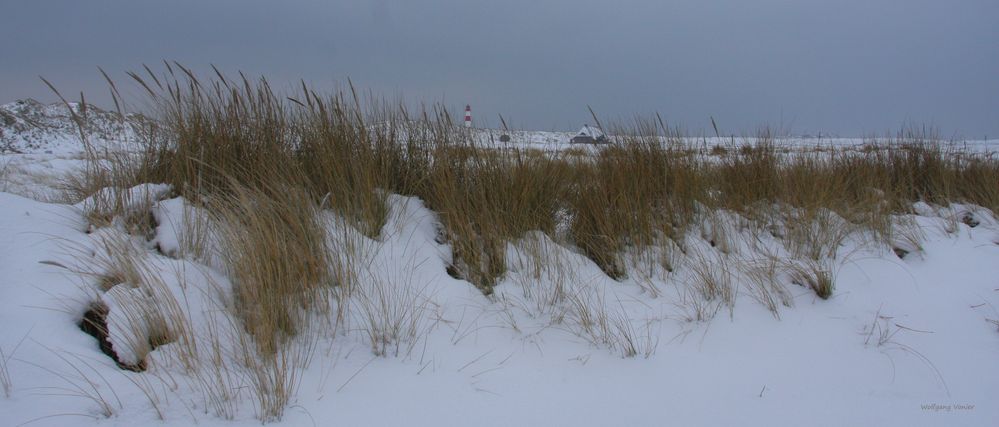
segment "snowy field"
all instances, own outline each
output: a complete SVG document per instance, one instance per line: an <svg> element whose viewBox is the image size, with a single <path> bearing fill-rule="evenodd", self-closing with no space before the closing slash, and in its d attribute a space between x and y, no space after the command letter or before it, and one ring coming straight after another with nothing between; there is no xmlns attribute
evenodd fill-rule
<svg viewBox="0 0 999 427"><path fill-rule="evenodd" d="M772 260L786 258L787 250L772 236L739 226L740 218L723 212L686 242L695 255L676 260L674 272L648 260L674 256L670 248L630 257L628 279L613 281L587 258L541 234L530 234L507 249L509 271L488 298L469 283L448 276L452 248L438 240L438 218L419 199L391 196L389 220L377 240L366 237L331 216L325 219L332 244L359 252L360 287L349 294L331 296L333 318L319 318L291 344L289 359L308 361L287 374L292 400L275 424L292 426L361 425L493 426L724 425L994 425L999 418L999 227L994 214L976 206L915 206L917 214L898 219L913 226L903 255L855 236L846 237L825 266L834 274L835 291L829 300L819 299L811 289L795 284L793 269ZM266 410L254 391L276 384L239 364L240 348L227 338L242 333L221 308L232 303L220 253L186 254L187 242L201 238L211 241L218 231L187 226L204 214L181 199L164 199L167 188L148 186L132 189L136 203L148 203L156 225L153 236L133 236L116 227L91 229L82 215L88 201L65 205L59 179L85 166L84 155L73 140L36 144L22 153L0 155L0 380L0 424L40 426L95 425L257 425ZM143 357L129 341L151 341L152 325L136 325L129 311L142 306L182 323L192 343L168 342L146 351L143 373L120 369L77 324L96 300L106 305L110 341L124 361L137 364ZM513 134L513 142L543 149L564 148L570 134L536 132ZM731 304L701 300L698 284L709 278L732 289ZM133 265L143 284L104 280L124 264ZM967 143L977 150L994 150L996 141ZM861 145L862 139L825 141L832 145ZM707 236L723 236L722 249L707 243ZM694 140L709 148L729 140ZM799 147L815 140L789 141ZM193 363L213 369L184 368Z"/></svg>
<svg viewBox="0 0 999 427"><path fill-rule="evenodd" d="M474 141L479 144L498 148L509 147L529 148L552 152L571 150L591 150L596 147L590 145L569 143L576 132L502 130L498 129L474 129L472 133ZM774 143L781 149L790 151L805 149L810 150L861 149L873 140L869 138L816 137L785 136L774 139ZM691 136L681 138L684 146L691 149L709 153L716 147L728 149L745 145L753 145L757 138L750 136L711 137L703 136L699 137ZM960 139L962 140L944 141L944 147L970 152L994 152L999 146L999 139ZM508 143L501 142L500 137L505 134L511 138Z"/></svg>

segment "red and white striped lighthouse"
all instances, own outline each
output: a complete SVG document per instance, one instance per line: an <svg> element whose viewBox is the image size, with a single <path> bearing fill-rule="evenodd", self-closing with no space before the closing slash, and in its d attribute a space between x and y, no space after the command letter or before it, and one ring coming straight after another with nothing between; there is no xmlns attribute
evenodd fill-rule
<svg viewBox="0 0 999 427"><path fill-rule="evenodd" d="M472 118L470 105L466 105L465 112L464 121L464 125L467 129L472 127Z"/></svg>

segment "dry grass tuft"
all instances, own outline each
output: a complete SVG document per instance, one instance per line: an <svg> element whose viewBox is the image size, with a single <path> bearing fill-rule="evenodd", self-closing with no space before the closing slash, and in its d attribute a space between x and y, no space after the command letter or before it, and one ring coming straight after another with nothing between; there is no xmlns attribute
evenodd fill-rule
<svg viewBox="0 0 999 427"><path fill-rule="evenodd" d="M645 131L646 137L627 137L617 145L601 150L591 162L574 165L575 173L569 187L568 205L572 216L569 239L611 277L621 279L627 276L625 264L620 255L627 247L641 248L669 239L679 241L695 217L695 201L702 196L704 187L698 170L702 167L700 161L681 149L678 131L639 121L638 126Z"/></svg>
<svg viewBox="0 0 999 427"><path fill-rule="evenodd" d="M743 272L751 285L749 290L752 297L767 308L775 318L780 319L780 306L789 307L793 304L792 296L780 281L780 275L782 271L780 260L774 257L767 257L759 260L750 260L743 265Z"/></svg>
<svg viewBox="0 0 999 427"><path fill-rule="evenodd" d="M283 341L305 327L303 314L310 310L328 311L329 290L335 286L325 228L320 217L319 206L300 188L288 185L273 184L263 188L251 188L233 184L229 197L217 196L210 201L209 209L219 227L221 258L225 265L233 287L234 311L246 330L256 341L262 355L275 355Z"/></svg>
<svg viewBox="0 0 999 427"><path fill-rule="evenodd" d="M694 255L690 266L692 273L693 286L697 291L702 299L706 301L718 301L719 307L723 305L729 307L730 311L734 308L735 299L737 292L737 284L735 280L732 262L727 255L713 251L705 250Z"/></svg>
<svg viewBox="0 0 999 427"><path fill-rule="evenodd" d="M385 268L372 268L362 275L352 297L355 307L362 320L362 329L367 337L373 353L377 356L392 356L409 355L417 342L417 337L423 334L429 326L424 323L425 314L429 309L429 298L424 293L424 289L417 286L410 275L399 277L386 277ZM413 271L413 266L409 266L409 271Z"/></svg>
<svg viewBox="0 0 999 427"><path fill-rule="evenodd" d="M455 154L455 148L439 149L434 167L430 171L428 194L423 194L430 208L439 211L447 239L451 242L456 263L453 267L460 277L467 279L487 293L506 270L506 244L522 237L528 232L537 230L554 235L560 211L564 206L563 187L569 171L567 162L545 156L532 156L519 152L490 152L474 146L465 146L460 148L465 155Z"/></svg>
<svg viewBox="0 0 999 427"><path fill-rule="evenodd" d="M818 261L808 260L803 262L789 262L787 268L793 283L813 290L817 296L823 299L828 299L833 293L835 285L835 280L834 269L830 266L828 261Z"/></svg>
<svg viewBox="0 0 999 427"><path fill-rule="evenodd" d="M0 386L3 390L5 397L9 398L13 389L13 384L8 365L13 353L11 355L7 355L1 347L0 349Z"/></svg>
<svg viewBox="0 0 999 427"><path fill-rule="evenodd" d="M588 340L592 345L605 346L618 352L623 357L633 357L640 354L647 358L654 354L658 346L658 335L652 331L653 321L646 322L643 328L636 328L620 300L617 305L609 305L604 293L595 289L579 289L583 292L573 292L566 295L568 303L565 318L568 326L573 333Z"/></svg>

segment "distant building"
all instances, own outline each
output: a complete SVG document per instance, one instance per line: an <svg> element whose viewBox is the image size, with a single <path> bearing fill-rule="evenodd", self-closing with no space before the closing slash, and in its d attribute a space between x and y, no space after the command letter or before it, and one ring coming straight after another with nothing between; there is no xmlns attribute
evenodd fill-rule
<svg viewBox="0 0 999 427"><path fill-rule="evenodd" d="M610 142L601 129L593 126L584 125L578 133L570 139L570 143L575 144L597 144Z"/></svg>

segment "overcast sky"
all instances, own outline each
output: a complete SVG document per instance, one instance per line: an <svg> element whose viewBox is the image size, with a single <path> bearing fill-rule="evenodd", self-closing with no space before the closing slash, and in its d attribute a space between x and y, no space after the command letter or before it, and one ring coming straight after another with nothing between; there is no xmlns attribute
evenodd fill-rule
<svg viewBox="0 0 999 427"><path fill-rule="evenodd" d="M741 134L766 124L785 127L796 133L833 133L845 136L887 132L907 124L936 126L948 137L999 137L999 0L533 0L213 1L5 0L0 8L0 103L26 97L52 102L53 97L37 77L42 74L67 93L85 92L88 99L107 102L107 89L96 68L100 66L123 82L124 72L169 59L206 72L208 64L268 77L277 88L288 88L300 78L322 89L344 84L347 78L379 95L416 102L442 102L459 110L471 103L478 124L496 125L498 114L524 129L573 129L590 120L587 104L608 121L658 112L670 122L681 124L691 133L708 132L712 115L725 133Z"/></svg>

